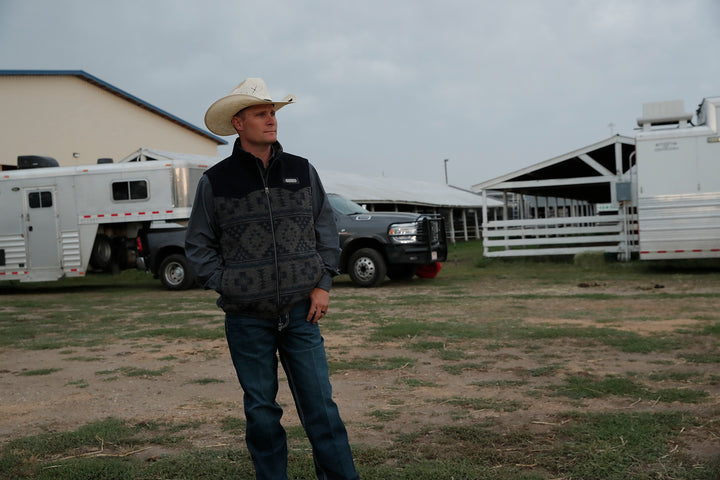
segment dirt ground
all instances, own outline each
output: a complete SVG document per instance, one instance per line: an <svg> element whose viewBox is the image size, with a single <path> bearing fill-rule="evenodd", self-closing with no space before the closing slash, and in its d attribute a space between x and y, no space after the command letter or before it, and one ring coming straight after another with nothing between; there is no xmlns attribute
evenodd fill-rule
<svg viewBox="0 0 720 480"><path fill-rule="evenodd" d="M613 348L566 339L545 340L541 342L515 341L500 345L483 340L467 340L447 346L462 352L462 360L443 359L434 351L417 351L403 348L411 339L390 343L369 343L365 334L369 328L360 321L351 328L326 328L324 333L329 359L412 357L414 362L391 369L341 370L332 375L333 392L354 444L389 445L399 434L456 422L481 422L491 419L504 430L522 429L540 434L558 425L558 413L579 409L585 412L682 410L697 413L704 423L683 433L684 447L700 456L713 456L720 450L720 392L718 363L688 364L675 351L646 353L623 353ZM83 424L112 416L134 422L198 423L200 427L183 432L198 447L243 445L243 439L221 430L221 421L227 417L242 418L242 397L224 341L147 341L128 340L97 348L37 351L9 348L0 349L0 442L31 434L73 430ZM552 295L517 305L525 324L580 325L625 329L644 335L675 332L708 325L708 314L716 308L711 297L696 297L692 312L668 315L668 304L653 293L717 292L717 285L687 285L680 279L660 286L649 282L631 286L591 282L567 287L563 292L552 286L533 286L533 295ZM714 375L716 380L698 386L679 381L661 380L653 388L698 388L710 392L709 400L694 404L609 396L579 401L547 394L546 386L560 383L565 375L626 375L629 371L644 379L658 369ZM352 297L358 311L365 302L383 302L384 297L408 294L436 294L429 283L364 290L341 284L333 291L334 298ZM506 294L523 291L524 286L484 283L481 312L477 302L457 302L454 314L465 311L481 320L508 308L506 297L493 298L493 289ZM612 307L597 300L574 300L570 306L564 294L580 293L649 293L613 300ZM299 424L287 386L283 381L278 400L285 409L284 423L289 426ZM517 408L464 408L453 403L452 398L480 398ZM130 367L154 370L172 366L160 376L132 376L104 373ZM46 368L59 368L53 374L24 376L21 372ZM207 297L211 310L214 293L197 290L181 294ZM402 311L393 306L388 316L414 316L415 308ZM556 366L555 374L532 376L526 372ZM617 312L618 321L597 322L610 311ZM461 374L450 374L445 367L460 364ZM324 323L333 323L332 308ZM385 418L377 412L396 412ZM212 383L196 383L203 379L213 379ZM436 313L442 319L442 304Z"/></svg>

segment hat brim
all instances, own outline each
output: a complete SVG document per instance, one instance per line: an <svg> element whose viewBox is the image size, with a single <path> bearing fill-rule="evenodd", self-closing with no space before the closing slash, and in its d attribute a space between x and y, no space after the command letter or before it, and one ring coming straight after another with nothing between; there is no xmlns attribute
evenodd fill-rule
<svg viewBox="0 0 720 480"><path fill-rule="evenodd" d="M245 108L255 105L265 105L270 104L274 106L275 111L288 104L297 102L295 95L288 95L281 101L264 100L253 96L241 94L232 94L218 100L209 107L205 115L205 124L212 133L222 136L234 135L236 131L231 122L232 117L239 111Z"/></svg>

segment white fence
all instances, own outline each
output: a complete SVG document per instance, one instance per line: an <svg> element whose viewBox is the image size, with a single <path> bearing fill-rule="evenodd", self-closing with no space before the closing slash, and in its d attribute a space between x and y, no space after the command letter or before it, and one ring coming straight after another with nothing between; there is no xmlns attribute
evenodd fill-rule
<svg viewBox="0 0 720 480"><path fill-rule="evenodd" d="M488 221L483 227L484 255L488 257L502 257L544 255L570 255L587 251L598 251L616 253L621 258L629 258L630 252L637 251L637 218L633 215L616 214L608 215L545 218L522 220L502 220Z"/></svg>

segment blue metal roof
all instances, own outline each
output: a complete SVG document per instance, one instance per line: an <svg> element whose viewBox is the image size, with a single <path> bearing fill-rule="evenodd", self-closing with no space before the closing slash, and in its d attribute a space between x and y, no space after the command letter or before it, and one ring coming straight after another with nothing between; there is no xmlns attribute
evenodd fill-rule
<svg viewBox="0 0 720 480"><path fill-rule="evenodd" d="M220 145L226 145L227 141L187 122L132 95L82 70L0 70L0 76L74 76L80 78L128 101L136 105L159 115L179 125L207 138L212 139Z"/></svg>

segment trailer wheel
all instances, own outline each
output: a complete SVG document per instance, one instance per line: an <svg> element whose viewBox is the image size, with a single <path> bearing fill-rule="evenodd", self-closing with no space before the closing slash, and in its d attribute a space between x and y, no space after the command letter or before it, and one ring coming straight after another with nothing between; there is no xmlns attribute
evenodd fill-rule
<svg viewBox="0 0 720 480"><path fill-rule="evenodd" d="M171 254L164 259L159 267L158 274L162 284L169 290L185 290L190 288L195 284L195 280L189 268L188 262L184 255L180 254Z"/></svg>
<svg viewBox="0 0 720 480"><path fill-rule="evenodd" d="M385 261L383 257L378 251L371 248L361 248L350 256L348 272L353 283L360 287L375 287L380 285L385 278L387 269Z"/></svg>
<svg viewBox="0 0 720 480"><path fill-rule="evenodd" d="M90 261L91 266L104 271L108 270L112 263L112 247L111 240L107 235L101 234L96 235L92 250Z"/></svg>

